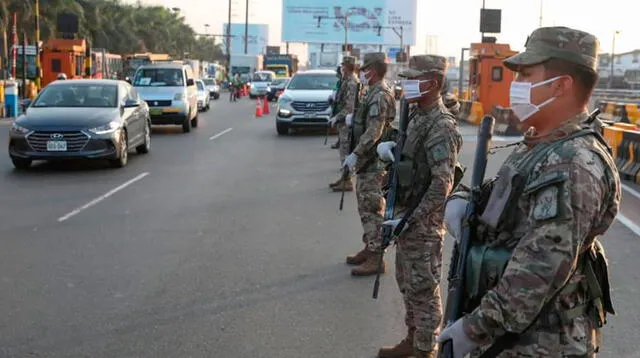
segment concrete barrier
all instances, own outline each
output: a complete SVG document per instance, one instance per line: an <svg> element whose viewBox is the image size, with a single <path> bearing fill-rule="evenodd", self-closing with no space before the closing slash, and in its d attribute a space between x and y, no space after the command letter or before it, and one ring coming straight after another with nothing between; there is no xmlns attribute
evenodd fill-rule
<svg viewBox="0 0 640 358"><path fill-rule="evenodd" d="M600 109L601 113L600 117L605 120L616 122L636 124L640 121L640 105L638 104L614 102L600 101L597 106Z"/></svg>
<svg viewBox="0 0 640 358"><path fill-rule="evenodd" d="M603 128L603 134L606 141L612 148L613 156L621 179L638 183L640 183L640 133L632 124L615 123L614 124Z"/></svg>

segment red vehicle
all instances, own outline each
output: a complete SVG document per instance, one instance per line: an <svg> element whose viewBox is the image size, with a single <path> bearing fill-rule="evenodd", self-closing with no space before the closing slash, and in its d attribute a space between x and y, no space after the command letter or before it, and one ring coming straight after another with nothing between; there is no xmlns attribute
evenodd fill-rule
<svg viewBox="0 0 640 358"><path fill-rule="evenodd" d="M92 78L97 79L123 79L123 63L121 55L110 53L103 49L91 49L92 67Z"/></svg>

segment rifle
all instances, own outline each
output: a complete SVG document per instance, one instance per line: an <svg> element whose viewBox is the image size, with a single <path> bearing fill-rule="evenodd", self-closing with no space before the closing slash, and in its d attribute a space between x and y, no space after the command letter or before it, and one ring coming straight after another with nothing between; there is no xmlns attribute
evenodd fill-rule
<svg viewBox="0 0 640 358"><path fill-rule="evenodd" d="M401 112L399 124L399 131L394 150L394 161L388 175L388 189L386 197L386 203L384 217L384 221L393 219L395 212L395 205L397 182L398 181L397 166L401 159L402 151L406 137L406 132L409 120L409 104L403 95L400 101L400 108ZM380 278L384 254L385 249L389 246L394 236L399 235L410 214L403 217L399 225L397 225L395 230L392 230L390 226L382 226L381 231L382 241L379 259L373 291L373 299L377 299L380 283Z"/></svg>
<svg viewBox="0 0 640 358"><path fill-rule="evenodd" d="M471 242L478 214L477 211L482 193L481 189L484 179L488 157L489 145L493 131L495 119L490 116L485 116L482 121L479 132L474 162L471 184L471 199L466 209L465 215L462 221L462 227L460 241L454 245L448 276L449 287L444 319L447 327L451 326L463 315L464 305L465 283L465 274L467 257ZM453 351L452 341L449 340L442 343L440 351L440 356L446 358L454 358Z"/></svg>
<svg viewBox="0 0 640 358"><path fill-rule="evenodd" d="M356 96L354 105L353 116L357 115L358 108L360 104L360 92L362 84L358 83L357 88ZM351 128L347 128L348 132L348 136L347 140L349 143L349 152L352 152L354 148L354 143L352 143L352 132ZM349 170L345 165L343 168L341 181L344 182L349 179ZM344 202L344 195L345 191L343 190L341 194L340 204L339 206L339 210L342 211ZM326 143L326 137L325 139L325 145Z"/></svg>

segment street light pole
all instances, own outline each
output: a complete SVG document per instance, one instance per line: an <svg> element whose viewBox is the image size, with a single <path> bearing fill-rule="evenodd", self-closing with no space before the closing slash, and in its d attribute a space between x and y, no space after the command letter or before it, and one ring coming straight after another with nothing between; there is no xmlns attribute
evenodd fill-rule
<svg viewBox="0 0 640 358"><path fill-rule="evenodd" d="M36 48L35 54L36 70L35 77L35 81L36 91L39 91L41 88L41 74L40 51L40 35L39 12L39 0L35 0L35 50Z"/></svg>
<svg viewBox="0 0 640 358"><path fill-rule="evenodd" d="M245 23L245 27L244 46L244 54L246 55L248 52L248 28L249 8L249 0L246 0L246 6Z"/></svg>
<svg viewBox="0 0 640 358"><path fill-rule="evenodd" d="M610 72L608 84L608 89L610 89L613 87L614 67L615 47L616 35L620 33L620 31L614 31L612 45L612 50L610 60L611 64L610 65Z"/></svg>
<svg viewBox="0 0 640 358"><path fill-rule="evenodd" d="M227 63L226 70L227 76L229 76L230 66L230 57L231 59L230 52L231 30L231 4L232 4L231 0L229 0L228 10L228 14L227 33L226 41L227 59Z"/></svg>
<svg viewBox="0 0 640 358"><path fill-rule="evenodd" d="M348 41L348 14L343 15L345 16L332 17L322 16L314 16L318 21L317 25L318 29L320 27L320 23L322 19L344 19L344 28L345 32L344 41L344 51L347 51Z"/></svg>

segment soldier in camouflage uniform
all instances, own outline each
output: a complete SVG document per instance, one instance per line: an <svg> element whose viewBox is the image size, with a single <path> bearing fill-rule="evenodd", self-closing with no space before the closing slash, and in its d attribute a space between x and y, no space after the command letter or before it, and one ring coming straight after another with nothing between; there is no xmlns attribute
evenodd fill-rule
<svg viewBox="0 0 640 358"><path fill-rule="evenodd" d="M621 193L618 173L608 147L600 135L586 124L589 99L597 81L598 40L589 33L564 27L550 27L536 29L527 40L525 51L504 61L505 65L518 74L511 88L511 108L527 130L523 141L511 154L501 168L496 179L484 183L485 200L480 203L479 220L467 263L467 273L475 277L466 288L468 294L466 315L442 331L438 341L453 340L454 357L460 357L469 352L476 356L500 339L513 345L496 345L504 350L497 357L594 357L600 344L600 329L605 322L606 313L613 313L609 292L608 273L604 252L597 238L609 228L617 214ZM450 232L459 233L460 223L459 207L466 208L465 193L453 195L447 205L445 219Z"/></svg>
<svg viewBox="0 0 640 358"><path fill-rule="evenodd" d="M385 173L384 169L377 160L376 147L380 140L391 131L391 124L395 117L395 101L392 89L387 85L384 79L387 70L386 55L382 53L369 53L365 55L360 74L361 83L369 87L367 94L361 102L353 122L352 139L354 144L354 150L345 159L343 166L348 167L351 173L357 173L356 194L358 205L358 210L364 231L362 239L365 245L363 249L356 254L348 256L346 260L347 264L359 266L353 268L351 274L357 276L364 276L376 274L381 246L380 228L383 220L385 202L381 188Z"/></svg>
<svg viewBox="0 0 640 358"><path fill-rule="evenodd" d="M329 121L331 126L336 125L339 135L339 147L340 163L343 163L350 151L349 128L346 122L347 115L353 114L357 95L358 96L359 81L354 72L356 64L356 58L352 56L345 56L342 63L342 74L341 85L336 96L336 104L337 112ZM342 177L329 185L335 191L353 191L353 179L351 175L344 181Z"/></svg>
<svg viewBox="0 0 640 358"><path fill-rule="evenodd" d="M441 95L441 90L448 62L444 57L432 55L411 56L408 68L399 75L410 78L419 92L404 92L410 103L416 102L416 106L410 117L400 162L396 164L398 179L396 195L396 219L383 223L395 227L409 208L419 204L408 220L404 230L397 238L396 265L396 279L404 299L406 311L405 322L408 329L407 336L397 346L380 348L378 356L382 358L426 357L435 358L437 349L435 340L442 320L442 308L439 285L441 276L443 239L445 234L444 221L444 208L446 199L453 189L455 169L462 144L462 138L458 130L455 118L444 105ZM394 159L392 151L396 142L384 142L377 146L380 159L388 162Z"/></svg>

